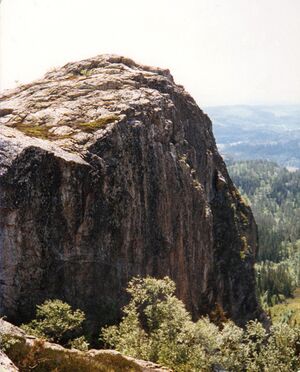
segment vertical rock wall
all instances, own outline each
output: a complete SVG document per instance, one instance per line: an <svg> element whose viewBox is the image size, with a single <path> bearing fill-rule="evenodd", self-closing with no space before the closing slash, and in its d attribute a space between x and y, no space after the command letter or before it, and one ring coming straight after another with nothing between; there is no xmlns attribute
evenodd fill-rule
<svg viewBox="0 0 300 372"><path fill-rule="evenodd" d="M261 314L256 300L253 265L257 244L256 226L250 209L242 200L227 174L226 168L216 148L210 121L181 86L176 85L168 71L138 65L126 58L114 56L100 56L88 60L68 64L59 70L49 73L41 80L2 95L0 114L0 310L15 322L26 321L33 315L35 305L48 298L60 298L85 311L94 329L119 317L121 307L126 301L124 290L129 279L135 275L169 276L176 282L178 294L195 318L219 308L240 324Z"/></svg>

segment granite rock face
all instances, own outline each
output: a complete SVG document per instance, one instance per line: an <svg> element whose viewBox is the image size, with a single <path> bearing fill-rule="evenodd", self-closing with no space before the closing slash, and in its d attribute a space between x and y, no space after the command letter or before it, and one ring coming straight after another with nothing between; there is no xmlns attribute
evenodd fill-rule
<svg viewBox="0 0 300 372"><path fill-rule="evenodd" d="M120 308L127 300L124 290L129 279L134 275L169 276L177 283L177 294L184 302L195 318L220 308L239 325L261 313L255 296L254 259L257 248L256 226L250 209L243 201L229 178L225 165L216 148L211 122L183 87L175 84L169 71L139 65L127 58L109 55L104 55L67 65L60 69L47 73L43 79L1 94L0 111L0 312L14 322L27 321L34 315L35 305L49 298L60 298L85 311L94 329L107 322L116 320L120 314Z"/></svg>

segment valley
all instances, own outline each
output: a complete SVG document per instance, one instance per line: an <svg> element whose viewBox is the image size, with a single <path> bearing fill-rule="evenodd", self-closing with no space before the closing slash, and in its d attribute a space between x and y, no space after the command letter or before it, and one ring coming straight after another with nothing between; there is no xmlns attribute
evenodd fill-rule
<svg viewBox="0 0 300 372"><path fill-rule="evenodd" d="M216 106L206 107L205 110L208 114L213 122L213 129L217 142L219 150L223 156L228 161L261 159L273 161L292 170L296 168L300 168L300 105L285 105L263 106L237 105L235 106Z"/></svg>

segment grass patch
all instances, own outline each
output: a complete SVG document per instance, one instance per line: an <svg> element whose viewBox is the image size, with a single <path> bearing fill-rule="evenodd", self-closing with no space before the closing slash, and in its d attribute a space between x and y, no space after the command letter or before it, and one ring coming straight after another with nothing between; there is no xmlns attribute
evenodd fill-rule
<svg viewBox="0 0 300 372"><path fill-rule="evenodd" d="M294 293L294 298L292 298L286 299L284 303L278 304L271 307L270 308L270 314L273 321L274 322L283 321L287 322L292 325L300 325L300 288L297 288Z"/></svg>
<svg viewBox="0 0 300 372"><path fill-rule="evenodd" d="M44 139L48 139L54 137L56 136L49 132L50 128L50 127L45 126L29 125L22 124L18 124L14 126L14 127L23 133L28 136L33 137Z"/></svg>
<svg viewBox="0 0 300 372"><path fill-rule="evenodd" d="M13 127L17 129L26 135L32 137L49 140L55 140L66 139L72 137L73 133L71 134L60 135L56 135L49 130L54 127L43 125L36 125L32 124L16 123ZM87 133L92 133L95 131L104 127L108 124L120 119L119 116L113 114L107 116L101 117L94 121L74 124L73 127Z"/></svg>
<svg viewBox="0 0 300 372"><path fill-rule="evenodd" d="M82 69L79 71L79 75L85 76L88 77L92 75L94 73L95 69Z"/></svg>
<svg viewBox="0 0 300 372"><path fill-rule="evenodd" d="M51 127L43 125L32 125L20 123L17 124L12 127L17 129L26 135L30 137L33 137L48 140L57 140L70 138L72 134L59 135L53 134L55 133L50 132Z"/></svg>
<svg viewBox="0 0 300 372"><path fill-rule="evenodd" d="M82 130L85 132L91 133L106 126L106 125L115 121L119 119L120 118L116 115L107 115L109 116L102 117L94 121L83 123L79 123L75 125L76 127L77 128Z"/></svg>

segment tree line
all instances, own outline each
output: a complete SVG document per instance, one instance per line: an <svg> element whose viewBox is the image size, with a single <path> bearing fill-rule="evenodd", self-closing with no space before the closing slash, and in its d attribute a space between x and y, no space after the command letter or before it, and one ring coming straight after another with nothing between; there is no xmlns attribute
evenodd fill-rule
<svg viewBox="0 0 300 372"><path fill-rule="evenodd" d="M256 267L257 291L263 305L268 306L281 302L286 298L292 296L296 287L300 285L300 170L291 172L273 162L261 160L250 160L231 163L228 167L231 178L244 197L249 201L258 226L259 244L259 250Z"/></svg>

